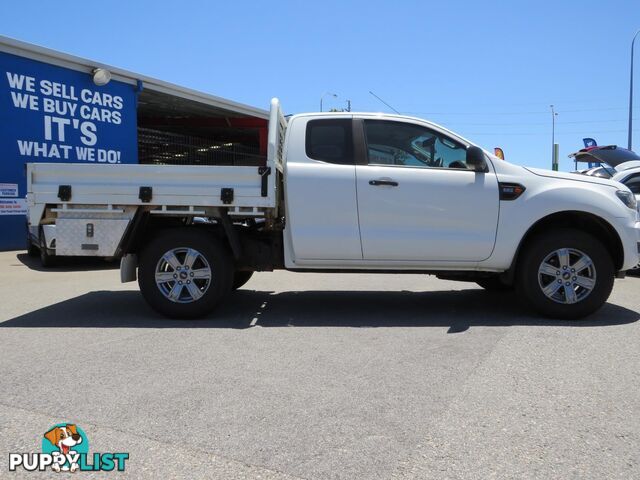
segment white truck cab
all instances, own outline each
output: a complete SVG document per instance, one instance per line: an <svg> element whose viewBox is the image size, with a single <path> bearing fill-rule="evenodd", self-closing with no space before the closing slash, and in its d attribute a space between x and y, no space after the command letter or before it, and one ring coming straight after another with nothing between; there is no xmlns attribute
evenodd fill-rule
<svg viewBox="0 0 640 480"><path fill-rule="evenodd" d="M527 303L542 314L558 318L580 318L598 309L608 299L615 277L638 264L639 229L635 198L625 186L612 180L520 167L499 159L445 128L417 118L373 113L320 113L296 115L285 121L276 98L272 102L267 163L263 166L61 165L30 164L27 169L31 228L56 225L56 248L68 255L100 255L122 257L122 281L138 280L144 297L154 309L170 317L190 318L207 314L234 288L239 288L255 271L284 268L294 271L350 271L430 273L445 278L476 282L487 289L516 289Z"/></svg>

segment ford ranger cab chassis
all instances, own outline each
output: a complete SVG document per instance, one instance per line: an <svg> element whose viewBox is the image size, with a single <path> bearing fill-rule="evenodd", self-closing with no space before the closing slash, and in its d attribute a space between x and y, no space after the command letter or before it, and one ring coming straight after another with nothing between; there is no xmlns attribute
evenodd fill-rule
<svg viewBox="0 0 640 480"><path fill-rule="evenodd" d="M241 287L255 271L287 270L322 272L426 273L449 279L473 281L490 290L515 290L528 305L547 317L580 318L597 310L608 299L615 277L638 264L639 228L635 198L626 187L616 181L522 167L505 162L445 128L417 118L373 113L317 113L296 115L286 120L276 98L271 103L267 159L263 166L28 164L29 230L39 232L45 255L83 255L121 258L121 281L138 281L143 296L156 311L173 318L193 318L209 314L232 290Z"/></svg>

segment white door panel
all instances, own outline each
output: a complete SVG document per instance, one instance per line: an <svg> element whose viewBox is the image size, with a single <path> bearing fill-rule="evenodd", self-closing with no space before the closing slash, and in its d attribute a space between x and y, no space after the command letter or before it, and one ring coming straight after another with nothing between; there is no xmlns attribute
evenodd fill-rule
<svg viewBox="0 0 640 480"><path fill-rule="evenodd" d="M359 217L364 260L479 261L490 257L495 241L499 204L497 179L494 173L478 173L456 169L395 166L358 165L356 169Z"/></svg>
<svg viewBox="0 0 640 480"><path fill-rule="evenodd" d="M292 243L296 262L306 259L347 260L362 259L362 253L358 226L357 205L355 186L355 166L333 164L307 159L303 162L289 162L287 173L287 204L291 207L288 211L287 228L291 230Z"/></svg>

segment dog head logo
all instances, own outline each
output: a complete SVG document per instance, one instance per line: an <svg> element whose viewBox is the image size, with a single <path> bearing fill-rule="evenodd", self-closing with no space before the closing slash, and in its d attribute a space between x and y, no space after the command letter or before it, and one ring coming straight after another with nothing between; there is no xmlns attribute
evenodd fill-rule
<svg viewBox="0 0 640 480"><path fill-rule="evenodd" d="M66 424L58 424L54 426L44 434L43 447L44 453L50 453L56 455L60 461L51 466L54 471L68 471L75 472L78 468L78 459L80 453L86 453L88 450L88 443L83 431L74 424L64 423Z"/></svg>
<svg viewBox="0 0 640 480"><path fill-rule="evenodd" d="M63 455L68 454L72 448L83 442L82 436L78 433L76 425L72 424L67 424L63 426L56 426L44 434L44 437L53 445L57 447Z"/></svg>

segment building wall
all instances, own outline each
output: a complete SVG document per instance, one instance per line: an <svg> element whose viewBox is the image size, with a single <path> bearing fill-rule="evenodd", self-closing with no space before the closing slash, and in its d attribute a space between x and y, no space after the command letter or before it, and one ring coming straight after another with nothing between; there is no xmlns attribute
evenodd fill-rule
<svg viewBox="0 0 640 480"><path fill-rule="evenodd" d="M136 87L113 80L103 86L96 86L89 74L6 53L0 53L0 250L25 248L26 228L26 162L83 163L137 163Z"/></svg>

